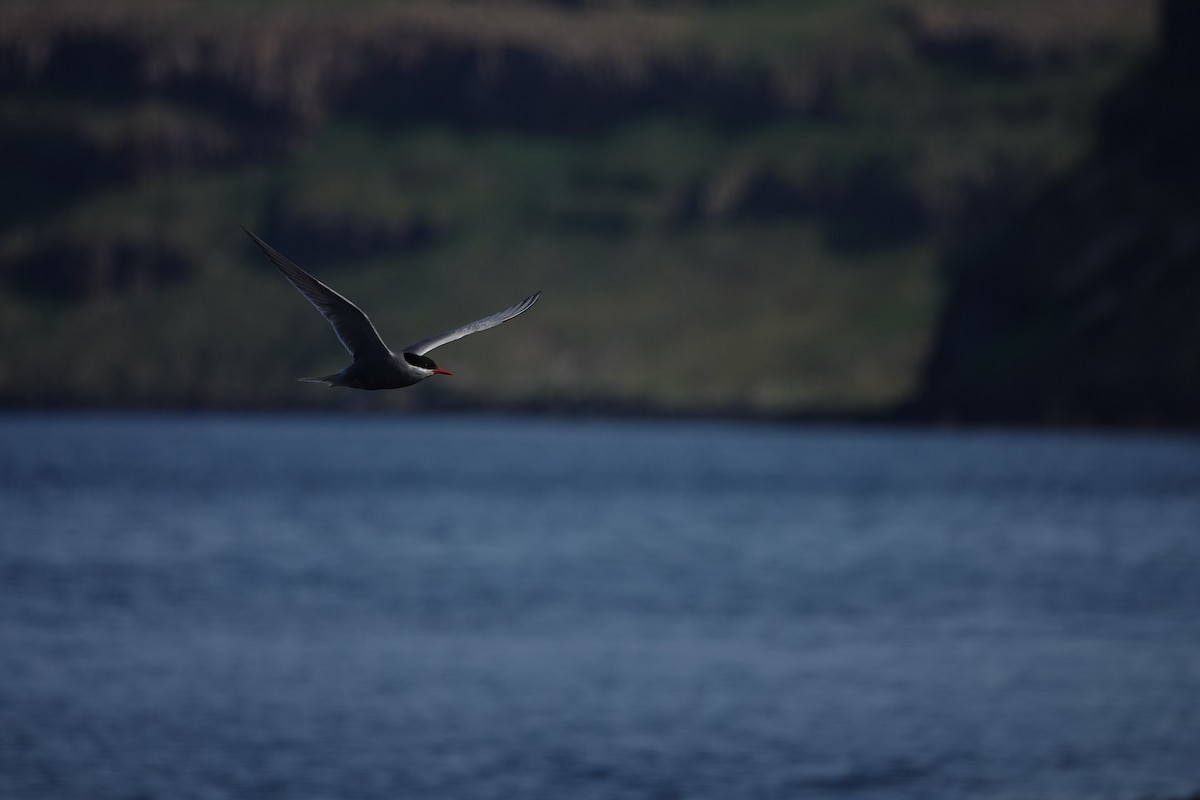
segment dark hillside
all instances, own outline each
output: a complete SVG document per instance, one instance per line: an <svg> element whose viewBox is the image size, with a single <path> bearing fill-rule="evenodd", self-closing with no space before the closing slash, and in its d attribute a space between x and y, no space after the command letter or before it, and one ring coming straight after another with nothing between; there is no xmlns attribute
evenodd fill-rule
<svg viewBox="0 0 1200 800"><path fill-rule="evenodd" d="M146 4L124 0L13 0L0 8L0 404L200 406L488 405L788 414L881 412L912 395L942 299L937 254L1026 207L1088 152L1096 104L1146 55L1154 10L1142 1L840 0L836 2L362 2L350 6L328 0ZM291 380L339 368L343 354L322 322L265 264L237 227L244 225L366 306L392 344L544 289L537 311L495 335L446 349L455 380L363 400Z"/></svg>
<svg viewBox="0 0 1200 800"><path fill-rule="evenodd" d="M1094 155L1055 186L1026 216L958 249L948 260L951 285L920 410L939 418L978 422L1200 425L1200 147L1200 6L1188 0L1172 0L1165 6L1159 49L1151 61L1104 103Z"/></svg>

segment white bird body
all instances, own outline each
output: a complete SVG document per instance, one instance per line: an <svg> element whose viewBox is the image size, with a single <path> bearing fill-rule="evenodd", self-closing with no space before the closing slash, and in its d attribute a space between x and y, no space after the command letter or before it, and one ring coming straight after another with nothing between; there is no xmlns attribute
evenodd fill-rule
<svg viewBox="0 0 1200 800"><path fill-rule="evenodd" d="M302 269L268 245L253 233L243 228L255 243L288 280L330 323L342 344L353 357L353 362L337 373L323 377L305 378L300 380L368 390L401 388L412 385L436 374L452 375L448 370L440 368L425 354L438 347L466 336L498 325L523 313L537 301L542 292L530 295L512 307L454 329L423 339L404 348L398 356L386 346L365 313L350 301Z"/></svg>

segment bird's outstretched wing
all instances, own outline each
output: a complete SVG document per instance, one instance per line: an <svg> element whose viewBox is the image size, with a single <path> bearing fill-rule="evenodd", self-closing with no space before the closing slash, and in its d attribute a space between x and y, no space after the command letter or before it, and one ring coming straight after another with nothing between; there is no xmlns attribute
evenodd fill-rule
<svg viewBox="0 0 1200 800"><path fill-rule="evenodd" d="M541 295L540 291L527 297L512 307L454 329L426 338L404 348L404 352L422 355L442 345L474 333L494 327L521 314L533 305Z"/></svg>
<svg viewBox="0 0 1200 800"><path fill-rule="evenodd" d="M329 321L342 344L356 360L362 357L386 355L389 351L365 313L347 299L299 267L267 244L253 233L243 227L246 233L295 288Z"/></svg>

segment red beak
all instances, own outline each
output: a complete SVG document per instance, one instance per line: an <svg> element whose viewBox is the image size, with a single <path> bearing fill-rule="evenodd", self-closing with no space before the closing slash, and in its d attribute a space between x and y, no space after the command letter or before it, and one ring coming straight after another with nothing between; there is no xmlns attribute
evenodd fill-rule
<svg viewBox="0 0 1200 800"><path fill-rule="evenodd" d="M441 374L450 376L454 374L446 369L439 368L435 368L433 371L434 374Z"/></svg>

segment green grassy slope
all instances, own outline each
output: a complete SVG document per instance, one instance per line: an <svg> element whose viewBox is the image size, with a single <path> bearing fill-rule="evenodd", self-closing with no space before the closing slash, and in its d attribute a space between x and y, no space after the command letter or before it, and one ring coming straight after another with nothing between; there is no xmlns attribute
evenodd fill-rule
<svg viewBox="0 0 1200 800"><path fill-rule="evenodd" d="M0 41L0 144L9 184L0 213L0 402L31 403L239 406L459 404L617 405L693 411L858 412L890 407L914 391L942 297L935 260L947 243L1022 205L1087 152L1093 107L1148 46L1152 13L1140 3L1109 0L1045 11L1041 3L919 2L596 4L583 11L533 3L365 4L348 20L341 5L307 3L176 5L145 13L119 2L96 16L69 2L7 6ZM345 357L325 324L254 250L237 225L244 224L365 307L392 346L494 310L537 288L546 295L532 313L494 332L447 346L437 357L456 377L366 399L291 380L338 369Z"/></svg>

